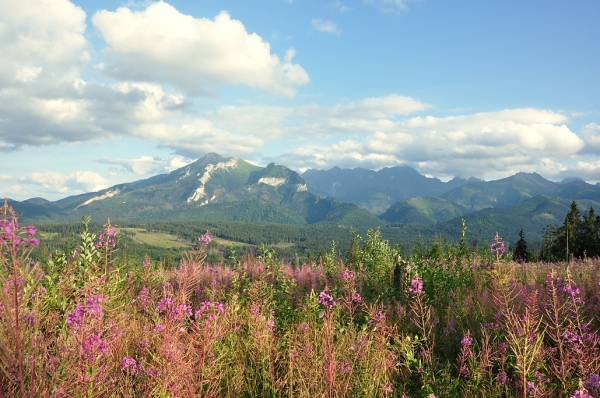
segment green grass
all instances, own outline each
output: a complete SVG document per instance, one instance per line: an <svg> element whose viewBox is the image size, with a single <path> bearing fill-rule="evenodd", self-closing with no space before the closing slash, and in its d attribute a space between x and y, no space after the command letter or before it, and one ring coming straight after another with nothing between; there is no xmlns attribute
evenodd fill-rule
<svg viewBox="0 0 600 398"><path fill-rule="evenodd" d="M188 248L193 245L180 238L167 233L150 233L140 228L118 228L118 231L122 231L131 237L136 243L140 243L161 248Z"/></svg>

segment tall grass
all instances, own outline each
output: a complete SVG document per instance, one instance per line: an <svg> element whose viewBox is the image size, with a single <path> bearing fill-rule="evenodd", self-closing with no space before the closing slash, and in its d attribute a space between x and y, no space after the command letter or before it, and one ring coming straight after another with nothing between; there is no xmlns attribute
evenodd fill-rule
<svg viewBox="0 0 600 398"><path fill-rule="evenodd" d="M0 227L0 397L132 396L167 397L545 397L598 396L600 391L599 302L600 260L586 259L569 263L538 263L522 264L502 259L501 253L458 255L449 251L403 259L381 242L368 242L360 249L369 263L347 264L329 256L322 264L305 264L298 267L279 262L273 252L244 256L234 267L204 263L210 234L200 237L197 248L185 255L178 267L167 269L146 259L140 265L120 257L110 221L97 235L90 232L84 219L80 248L33 262L28 251L38 243L33 226L19 226L16 214L5 204ZM376 233L368 239L382 239Z"/></svg>

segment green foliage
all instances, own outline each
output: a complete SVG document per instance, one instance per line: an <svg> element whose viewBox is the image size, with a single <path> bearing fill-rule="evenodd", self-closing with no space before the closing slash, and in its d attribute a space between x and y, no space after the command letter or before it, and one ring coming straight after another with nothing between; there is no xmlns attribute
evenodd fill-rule
<svg viewBox="0 0 600 398"><path fill-rule="evenodd" d="M368 275L367 290L372 294L387 296L393 295L393 270L396 264L401 258L402 254L399 247L392 247L386 239L382 235L380 228L367 230L366 239L354 232L354 240L357 242L354 254L355 260L354 267L358 270Z"/></svg>
<svg viewBox="0 0 600 398"><path fill-rule="evenodd" d="M600 216L596 216L594 208L591 206L583 215L583 219L577 202L573 201L569 211L565 217L563 225L557 228L555 225L550 225L546 228L542 247L541 258L547 261L568 260L572 257L577 258L600 256Z"/></svg>
<svg viewBox="0 0 600 398"><path fill-rule="evenodd" d="M80 251L79 252L80 266L85 267L89 265L93 262L98 260L99 256L95 246L96 240L96 234L90 233L89 228L90 216L83 216L81 222L83 229L82 233L80 235L81 242L79 247Z"/></svg>

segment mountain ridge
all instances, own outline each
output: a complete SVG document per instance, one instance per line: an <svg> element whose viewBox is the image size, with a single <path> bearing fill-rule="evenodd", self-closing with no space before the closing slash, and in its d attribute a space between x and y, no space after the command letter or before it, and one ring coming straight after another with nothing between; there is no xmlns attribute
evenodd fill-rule
<svg viewBox="0 0 600 398"><path fill-rule="evenodd" d="M373 227L404 224L428 226L445 229L455 226L463 217L480 225L485 219L513 226L520 222L538 229L542 222L557 222L558 213L565 208L565 201L577 200L600 208L600 184L593 185L576 178L555 182L550 181L535 173L519 173L499 180L485 181L472 177L468 179L456 177L448 182L424 176L408 166L397 166L376 171L358 168L321 170L309 169L302 175L282 165L271 163L265 167L257 166L238 158L226 158L212 152L196 161L169 173L156 175L149 178L116 185L102 190L68 197L53 202L40 198L8 202L30 222L76 222L84 215L90 215L94 221L104 221L108 218L125 221L168 220L202 220L268 222L303 225L329 225L351 227ZM525 213L525 208L536 201L542 202Z"/></svg>
<svg viewBox="0 0 600 398"><path fill-rule="evenodd" d="M271 164L266 167L255 166L239 158L226 158L214 153L210 153L194 162L174 171L144 179L117 185L98 191L68 197L52 202L37 198L20 202L10 201L17 211L23 211L27 220L42 221L76 221L84 215L90 215L95 222L105 220L109 217L114 220L132 221L178 219L261 221L298 224L310 224L321 223L328 224L343 223L348 220L373 226L380 226L386 224L369 212L351 203L343 203L334 198L325 198L308 191L303 176L284 166Z"/></svg>

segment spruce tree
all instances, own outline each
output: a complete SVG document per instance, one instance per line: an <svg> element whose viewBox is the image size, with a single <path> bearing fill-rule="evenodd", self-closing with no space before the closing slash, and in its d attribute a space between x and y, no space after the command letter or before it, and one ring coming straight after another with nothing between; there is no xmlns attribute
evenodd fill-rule
<svg viewBox="0 0 600 398"><path fill-rule="evenodd" d="M357 265L359 265L358 264L360 260L360 248L356 241L356 238L353 238L345 258L345 262L348 267L350 264Z"/></svg>
<svg viewBox="0 0 600 398"><path fill-rule="evenodd" d="M529 260L529 255L527 251L527 242L525 241L524 232L522 228L521 229L519 233L519 238L520 238L517 243L516 246L515 250L513 254L513 258L515 261L524 262L528 262Z"/></svg>
<svg viewBox="0 0 600 398"><path fill-rule="evenodd" d="M565 261L569 261L571 256L578 257L582 255L581 242L576 238L580 237L577 232L581 226L581 214L577 202L573 201L571 205L570 210L566 215L564 223L562 227L558 228L557 235L556 244L553 249L553 255L557 258Z"/></svg>
<svg viewBox="0 0 600 398"><path fill-rule="evenodd" d="M587 257L594 257L600 255L598 233L599 235L599 219L592 206L590 209L586 211L581 222L577 239L581 244L579 256L583 256L584 252Z"/></svg>

